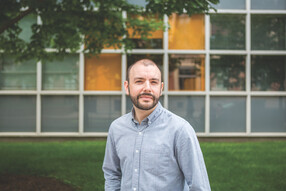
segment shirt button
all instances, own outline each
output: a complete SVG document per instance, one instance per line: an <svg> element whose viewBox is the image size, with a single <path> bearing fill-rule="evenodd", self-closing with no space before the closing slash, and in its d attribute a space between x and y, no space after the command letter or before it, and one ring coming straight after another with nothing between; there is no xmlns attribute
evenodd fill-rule
<svg viewBox="0 0 286 191"><path fill-rule="evenodd" d="M139 153L139 150L136 150L136 153Z"/></svg>
<svg viewBox="0 0 286 191"><path fill-rule="evenodd" d="M136 169L133 171L137 172L139 170Z"/></svg>
<svg viewBox="0 0 286 191"><path fill-rule="evenodd" d="M142 132L139 132L139 135L142 135Z"/></svg>
<svg viewBox="0 0 286 191"><path fill-rule="evenodd" d="M136 191L136 188L133 188L134 191Z"/></svg>

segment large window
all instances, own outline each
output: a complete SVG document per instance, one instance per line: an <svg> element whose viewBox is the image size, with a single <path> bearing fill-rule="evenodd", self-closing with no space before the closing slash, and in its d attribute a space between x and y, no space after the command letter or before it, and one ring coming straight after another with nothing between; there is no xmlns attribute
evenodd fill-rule
<svg viewBox="0 0 286 191"><path fill-rule="evenodd" d="M107 132L112 121L121 116L121 100L120 96L85 96L84 101L84 132Z"/></svg>
<svg viewBox="0 0 286 191"><path fill-rule="evenodd" d="M246 99L243 97L211 97L210 100L210 131L213 132L246 132Z"/></svg>
<svg viewBox="0 0 286 191"><path fill-rule="evenodd" d="M0 98L0 132L36 132L36 97L34 96L24 95L26 96L20 95L1 95Z"/></svg>
<svg viewBox="0 0 286 191"><path fill-rule="evenodd" d="M42 89L45 90L77 90L78 88L78 80L79 56L77 55L69 55L64 58L60 59L56 59L52 61L43 61L42 68L43 76Z"/></svg>
<svg viewBox="0 0 286 191"><path fill-rule="evenodd" d="M253 97L251 103L251 114L252 118L251 122L252 132L286 132L286 116L285 118L286 110L286 97Z"/></svg>
<svg viewBox="0 0 286 191"><path fill-rule="evenodd" d="M251 9L260 10L286 10L286 1L284 0L251 0Z"/></svg>
<svg viewBox="0 0 286 191"><path fill-rule="evenodd" d="M13 55L4 54L0 49L0 136L22 135L33 136L106 136L113 120L131 111L133 105L131 99L126 94L122 83L126 80L127 68L132 64L141 59L151 59L157 64L161 71L164 85L160 102L164 107L189 122L199 136L286 136L286 4L286 0L220 0L219 4L214 6L217 10L204 15L195 13L191 16L176 13L160 18L149 15L139 16L122 13L123 18L128 17L138 18L148 22L160 21L165 23L165 29L158 28L148 36L144 38L136 33L136 28L131 29L129 23L125 23L128 34L125 38L132 39L135 45L134 49L126 53L121 49L106 46L100 55L90 55L86 53L68 53L64 58L58 58L52 46L48 47L47 51L55 56L53 60L42 60L16 61ZM27 15L20 21L21 39L25 41L30 41L32 36L32 26L42 19L34 15ZM146 1L127 0L145 8Z"/></svg>
<svg viewBox="0 0 286 191"><path fill-rule="evenodd" d="M254 50L286 50L286 44L285 46L286 38L286 15L272 15L259 14L255 15L251 15L251 49Z"/></svg>
<svg viewBox="0 0 286 191"><path fill-rule="evenodd" d="M44 132L78 132L78 118L79 104L78 97L76 96L60 96L55 95L51 96L42 96L42 108L41 112L42 114L42 118L41 131Z"/></svg>
<svg viewBox="0 0 286 191"><path fill-rule="evenodd" d="M170 96L169 99L169 107L168 105L169 110L173 112L187 120L192 126L196 132L204 132L205 130L205 98L201 96Z"/></svg>
<svg viewBox="0 0 286 191"><path fill-rule="evenodd" d="M180 90L199 91L203 91L205 88L205 60L204 55L191 55L171 54L173 55L169 55L169 90Z"/></svg>
<svg viewBox="0 0 286 191"><path fill-rule="evenodd" d="M252 91L286 91L286 56L262 56L254 55L251 59L251 87Z"/></svg>
<svg viewBox="0 0 286 191"><path fill-rule="evenodd" d="M245 9L246 7L245 0L220 0L220 3L216 5L212 5L217 9L222 9L222 10L226 9L239 9L237 10L241 9Z"/></svg>
<svg viewBox="0 0 286 191"><path fill-rule="evenodd" d="M6 56L2 54L0 54L0 90L35 90L36 88L36 76L37 65L36 61L32 60L21 62L16 61L14 60L12 55L8 56Z"/></svg>
<svg viewBox="0 0 286 191"><path fill-rule="evenodd" d="M245 56L227 55L213 55L211 56L210 65L210 90L224 90L237 91L241 91L245 90L245 65Z"/></svg>
<svg viewBox="0 0 286 191"><path fill-rule="evenodd" d="M237 50L241 50L245 49L245 15L235 14L212 14L210 19L211 21L211 27L210 48L213 49L224 49Z"/></svg>

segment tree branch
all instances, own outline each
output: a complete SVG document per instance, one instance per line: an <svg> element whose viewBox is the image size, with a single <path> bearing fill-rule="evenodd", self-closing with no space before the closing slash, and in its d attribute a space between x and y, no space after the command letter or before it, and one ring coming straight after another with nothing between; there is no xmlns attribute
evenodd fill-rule
<svg viewBox="0 0 286 191"><path fill-rule="evenodd" d="M28 8L28 9L22 12L16 17L10 20L4 24L0 27L0 34L1 34L10 27L14 24L16 23L24 17L34 11L34 9Z"/></svg>

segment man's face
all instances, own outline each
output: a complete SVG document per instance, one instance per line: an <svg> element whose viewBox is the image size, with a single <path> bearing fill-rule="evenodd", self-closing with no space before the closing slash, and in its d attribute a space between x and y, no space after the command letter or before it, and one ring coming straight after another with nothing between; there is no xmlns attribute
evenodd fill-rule
<svg viewBox="0 0 286 191"><path fill-rule="evenodd" d="M162 93L163 85L161 81L161 74L159 69L154 65L147 65L147 66L142 63L136 63L131 69L129 75L129 83L126 81L124 84L127 95L130 95L132 101L135 107L142 110L149 110L155 107L157 104Z"/></svg>

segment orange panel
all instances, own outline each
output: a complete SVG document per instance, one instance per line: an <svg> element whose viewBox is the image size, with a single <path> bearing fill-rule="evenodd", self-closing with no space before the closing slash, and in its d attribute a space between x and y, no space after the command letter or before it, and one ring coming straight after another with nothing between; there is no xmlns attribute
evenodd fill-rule
<svg viewBox="0 0 286 191"><path fill-rule="evenodd" d="M193 15L190 17L187 15L181 15L173 14L169 19L170 28L169 33L169 49L205 49L205 36L204 19L204 15L202 14L197 15Z"/></svg>
<svg viewBox="0 0 286 191"><path fill-rule="evenodd" d="M121 90L121 54L102 54L97 57L96 56L90 57L86 56L85 59L85 90L103 90L107 91L112 90Z"/></svg>

